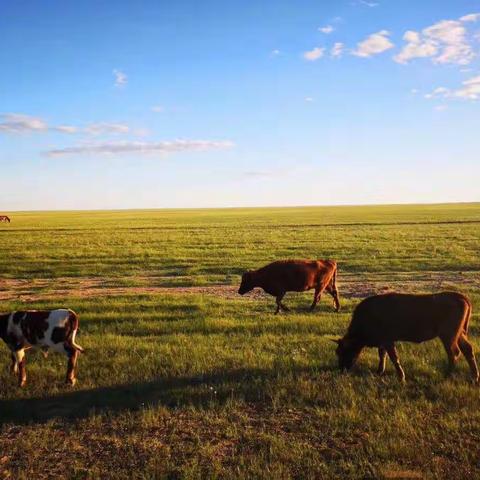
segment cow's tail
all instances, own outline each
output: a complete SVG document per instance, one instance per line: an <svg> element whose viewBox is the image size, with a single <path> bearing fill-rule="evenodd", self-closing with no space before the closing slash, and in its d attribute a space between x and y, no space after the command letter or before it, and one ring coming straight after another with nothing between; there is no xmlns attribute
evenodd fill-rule
<svg viewBox="0 0 480 480"><path fill-rule="evenodd" d="M466 335L468 334L468 330L469 324L472 314L472 304L468 298L467 297L463 297L465 304L466 308L465 309L463 327L464 334Z"/></svg>
<svg viewBox="0 0 480 480"><path fill-rule="evenodd" d="M75 342L75 338L77 333L79 329L79 323L78 316L74 311L70 310L69 311L69 318L71 329L71 334L69 340L69 342L74 349L81 353L84 353L84 348L79 345Z"/></svg>
<svg viewBox="0 0 480 480"><path fill-rule="evenodd" d="M334 307L336 312L339 312L340 308L339 296L338 292L337 283L337 270L338 272L337 262L332 260L331 262L333 270L332 276L330 282L330 291L333 297L334 301Z"/></svg>
<svg viewBox="0 0 480 480"><path fill-rule="evenodd" d="M334 270L332 278L332 285L335 291L337 291L337 283L336 285L337 277L337 263L335 262L333 262Z"/></svg>

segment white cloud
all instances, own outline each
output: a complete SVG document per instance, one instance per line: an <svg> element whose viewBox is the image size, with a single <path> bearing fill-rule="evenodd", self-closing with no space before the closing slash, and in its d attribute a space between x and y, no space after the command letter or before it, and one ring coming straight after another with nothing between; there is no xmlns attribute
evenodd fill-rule
<svg viewBox="0 0 480 480"><path fill-rule="evenodd" d="M201 151L223 149L234 147L234 143L230 141L189 140L172 140L174 141L151 142L129 142L101 143L48 150L46 154L53 157L73 155L106 155L129 154L155 154L164 155L181 152L192 151Z"/></svg>
<svg viewBox="0 0 480 480"><path fill-rule="evenodd" d="M312 49L312 50L304 52L303 56L305 60L310 61L315 61L321 58L324 54L325 48L321 47L316 47Z"/></svg>
<svg viewBox="0 0 480 480"><path fill-rule="evenodd" d="M269 178L281 176L281 174L279 171L265 170L253 170L249 171L245 171L243 174L244 176L252 178Z"/></svg>
<svg viewBox="0 0 480 480"><path fill-rule="evenodd" d="M400 53L394 56L394 60L399 63L405 64L409 61L415 58L420 58L431 57L433 62L437 64L454 64L465 65L471 62L475 55L467 37L467 31L462 21L475 21L477 14L471 14L463 17L459 20L443 20L423 29L422 32L410 31L405 32L403 38L407 43L403 48Z"/></svg>
<svg viewBox="0 0 480 480"><path fill-rule="evenodd" d="M162 113L166 110L164 106L160 105L156 105L151 107L151 111L155 112L156 113Z"/></svg>
<svg viewBox="0 0 480 480"><path fill-rule="evenodd" d="M448 89L445 87L437 87L430 93L424 95L425 98L429 99L439 97L444 97L449 94L449 89Z"/></svg>
<svg viewBox="0 0 480 480"><path fill-rule="evenodd" d="M443 104L439 105L438 105L433 108L437 111L444 111L448 109L448 106Z"/></svg>
<svg viewBox="0 0 480 480"><path fill-rule="evenodd" d="M409 43L402 49L400 53L394 56L394 60L399 63L406 64L411 58L430 57L434 55L438 52L438 46L432 40L421 40L419 32L411 31L407 31L402 38Z"/></svg>
<svg viewBox="0 0 480 480"><path fill-rule="evenodd" d="M45 131L48 131L48 125L44 120L40 118L22 114L10 113L0 115L0 132L13 133L21 133Z"/></svg>
<svg viewBox="0 0 480 480"><path fill-rule="evenodd" d="M333 32L334 31L334 27L330 25L325 25L327 26L321 27L318 30L323 33L325 34L329 34Z"/></svg>
<svg viewBox="0 0 480 480"><path fill-rule="evenodd" d="M393 43L389 40L388 36L391 34L386 30L382 30L373 34L372 34L363 41L357 44L357 49L352 53L355 55L361 57L369 57L383 52L394 47Z"/></svg>
<svg viewBox="0 0 480 480"><path fill-rule="evenodd" d="M480 13L471 13L473 14L468 14L464 16L460 17L460 19L459 20L463 22L475 22L479 20L480 20Z"/></svg>
<svg viewBox="0 0 480 480"><path fill-rule="evenodd" d="M363 0L357 0L356 2L352 2L352 5L359 5L366 6L371 8L379 6L379 3L371 1Z"/></svg>
<svg viewBox="0 0 480 480"><path fill-rule="evenodd" d="M96 136L101 135L116 135L132 133L139 136L144 135L145 130L136 130L132 131L128 125L117 123L109 123L105 122L89 124L84 127L69 125L49 125L46 121L41 118L23 114L12 113L0 114L0 133L22 133L39 132L43 133L54 132L68 134L84 134Z"/></svg>
<svg viewBox="0 0 480 480"><path fill-rule="evenodd" d="M305 102L310 102L308 103L314 102L314 98L309 96L308 96L304 98Z"/></svg>
<svg viewBox="0 0 480 480"><path fill-rule="evenodd" d="M74 126L65 125L62 125L54 127L54 129L60 132L65 133L71 134L76 133L78 132L78 128Z"/></svg>
<svg viewBox="0 0 480 480"><path fill-rule="evenodd" d="M414 88L410 90L411 94L415 95L420 92L419 91L419 90Z"/></svg>
<svg viewBox="0 0 480 480"><path fill-rule="evenodd" d="M330 55L333 57L337 57L337 58L342 56L344 47L344 44L340 42L336 42L332 48L331 47Z"/></svg>
<svg viewBox="0 0 480 480"><path fill-rule="evenodd" d="M453 92L453 96L459 98L472 100L476 100L480 99L480 75L467 80L462 82L463 87Z"/></svg>
<svg viewBox="0 0 480 480"><path fill-rule="evenodd" d="M281 53L281 51L279 49L275 49L271 51L270 54L273 57L279 56Z"/></svg>
<svg viewBox="0 0 480 480"><path fill-rule="evenodd" d="M480 75L478 75L462 82L462 86L456 90L452 90L445 87L438 87L434 89L431 93L425 95L425 98L429 99L440 98L449 99L447 98L454 99L471 100L473 101L480 100Z"/></svg>
<svg viewBox="0 0 480 480"><path fill-rule="evenodd" d="M121 87L126 85L128 80L127 75L123 72L119 70L115 69L113 71L114 78L115 76L115 81L114 86L117 87Z"/></svg>
<svg viewBox="0 0 480 480"><path fill-rule="evenodd" d="M126 134L130 132L130 128L128 125L117 123L109 123L104 122L100 123L96 123L88 125L82 130L89 135L99 136L97 135L114 134Z"/></svg>

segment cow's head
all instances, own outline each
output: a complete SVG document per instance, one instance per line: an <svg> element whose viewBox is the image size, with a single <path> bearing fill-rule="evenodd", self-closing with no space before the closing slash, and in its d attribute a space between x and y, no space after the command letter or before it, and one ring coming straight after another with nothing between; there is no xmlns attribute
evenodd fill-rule
<svg viewBox="0 0 480 480"><path fill-rule="evenodd" d="M255 288L254 277L254 272L248 271L243 274L240 286L238 292L241 296L248 292Z"/></svg>
<svg viewBox="0 0 480 480"><path fill-rule="evenodd" d="M338 356L339 368L342 370L350 370L355 364L364 346L364 345L352 338L345 337L334 341L337 345L336 352L337 358Z"/></svg>
<svg viewBox="0 0 480 480"><path fill-rule="evenodd" d="M0 312L0 339L6 340L7 336L7 331L9 314L1 314Z"/></svg>

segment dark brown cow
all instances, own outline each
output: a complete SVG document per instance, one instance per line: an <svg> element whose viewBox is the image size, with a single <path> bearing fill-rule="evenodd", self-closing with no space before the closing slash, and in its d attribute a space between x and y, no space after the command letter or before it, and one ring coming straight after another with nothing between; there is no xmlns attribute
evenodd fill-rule
<svg viewBox="0 0 480 480"><path fill-rule="evenodd" d="M0 215L0 222L10 223L10 218L8 216L4 215Z"/></svg>
<svg viewBox="0 0 480 480"><path fill-rule="evenodd" d="M356 308L346 335L341 340L336 340L338 346L336 351L341 369L350 369L356 362L364 347L377 347L379 354L378 374L383 374L385 370L385 361L387 353L395 367L400 381L405 381L405 375L400 363L394 341L405 341L419 343L439 337L446 351L451 371L461 351L469 364L474 382L479 382L479 374L472 346L467 338L469 321L472 310L471 301L465 296L454 291L428 295L419 295L391 293L369 297L361 302Z"/></svg>
<svg viewBox="0 0 480 480"><path fill-rule="evenodd" d="M12 373L18 374L18 382L20 387L24 386L26 382L25 357L25 350L34 347L39 348L46 352L50 348L61 353L65 353L69 358L66 379L67 384L74 385L76 381L75 374L75 368L79 352L83 352L83 348L75 343L75 337L78 330L78 317L72 310L64 309L58 309L49 311L18 311L4 314L0 314L0 336L11 350L12 363L11 368Z"/></svg>
<svg viewBox="0 0 480 480"><path fill-rule="evenodd" d="M320 299L322 293L325 289L333 298L335 311L339 312L340 306L336 284L337 268L337 263L332 260L286 260L274 262L254 271L249 271L243 274L241 283L238 293L242 295L257 287L261 288L267 293L276 297L277 308L275 312L277 314L282 309L286 311L290 310L281 301L288 291L301 292L315 288L314 298L310 309L313 310Z"/></svg>

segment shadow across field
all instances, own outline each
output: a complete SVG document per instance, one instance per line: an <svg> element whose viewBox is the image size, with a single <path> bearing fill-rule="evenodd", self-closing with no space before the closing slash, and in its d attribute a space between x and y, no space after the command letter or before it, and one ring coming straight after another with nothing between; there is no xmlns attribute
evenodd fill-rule
<svg viewBox="0 0 480 480"><path fill-rule="evenodd" d="M104 387L90 390L72 391L55 396L0 400L0 424L11 423L20 424L43 423L53 419L81 419L102 411L117 412L128 410L133 411L152 406L164 406L170 408L176 408L184 406L205 406L214 401L216 405L223 404L233 396L252 402L268 402L269 396L266 386L269 380L274 380L283 373L277 371L262 369L238 369L228 371L196 376L158 379L150 381ZM300 367L288 371L290 375L311 374L318 374L318 369L310 367Z"/></svg>

